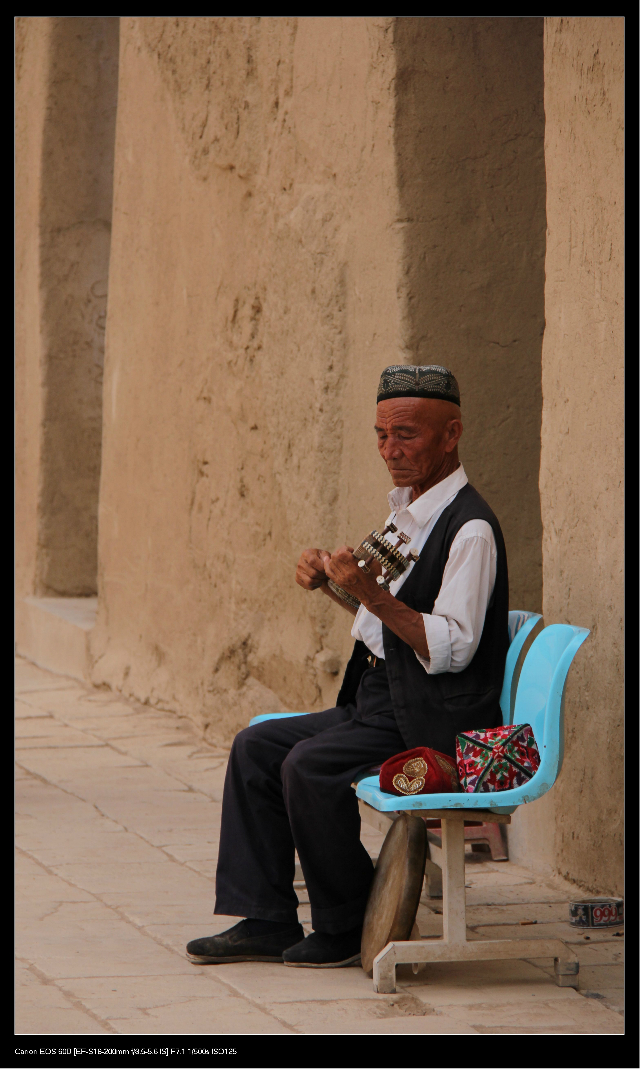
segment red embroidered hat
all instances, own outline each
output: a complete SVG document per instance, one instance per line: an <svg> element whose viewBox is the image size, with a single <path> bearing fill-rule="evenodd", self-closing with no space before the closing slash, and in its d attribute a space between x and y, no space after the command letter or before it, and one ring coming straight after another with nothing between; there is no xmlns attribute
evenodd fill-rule
<svg viewBox="0 0 640 1069"><path fill-rule="evenodd" d="M459 792L460 789L455 761L450 757L427 747L418 747L392 757L383 764L380 771L380 790L397 795L404 795Z"/></svg>

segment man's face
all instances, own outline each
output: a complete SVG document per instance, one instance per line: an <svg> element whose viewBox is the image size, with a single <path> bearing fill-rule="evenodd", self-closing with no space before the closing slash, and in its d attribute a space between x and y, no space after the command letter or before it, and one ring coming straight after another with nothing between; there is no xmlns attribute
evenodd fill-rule
<svg viewBox="0 0 640 1069"><path fill-rule="evenodd" d="M376 426L379 453L385 461L395 486L401 487L408 486L429 488L448 474L451 467L452 457L462 433L459 407L447 401L421 398L394 398L377 403Z"/></svg>

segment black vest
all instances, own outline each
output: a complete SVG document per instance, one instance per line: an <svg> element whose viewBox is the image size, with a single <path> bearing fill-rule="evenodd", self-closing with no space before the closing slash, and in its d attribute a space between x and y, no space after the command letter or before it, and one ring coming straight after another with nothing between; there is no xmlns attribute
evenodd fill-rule
<svg viewBox="0 0 640 1069"><path fill-rule="evenodd" d="M455 738L462 730L494 728L502 723L499 704L508 647L508 577L505 545L498 520L486 502L470 484L466 484L440 516L426 542L418 560L396 597L420 613L430 614L441 587L444 570L454 537L463 525L473 519L483 519L492 527L497 549L497 565L495 586L486 614L480 642L470 664L461 672L429 675L418 661L413 650L383 624L383 644L392 705L399 730L408 749L424 745L455 757ZM364 643L357 640L335 705L342 706L354 703L361 676L368 666L368 651Z"/></svg>

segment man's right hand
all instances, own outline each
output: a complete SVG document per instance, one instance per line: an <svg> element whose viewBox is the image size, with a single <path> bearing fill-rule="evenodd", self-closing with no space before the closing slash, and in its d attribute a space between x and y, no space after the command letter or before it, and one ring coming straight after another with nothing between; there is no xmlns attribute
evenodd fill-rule
<svg viewBox="0 0 640 1069"><path fill-rule="evenodd" d="M296 582L306 590L313 590L325 585L328 581L324 568L324 562L331 559L331 554L324 550L316 549L307 549L301 554L296 571Z"/></svg>

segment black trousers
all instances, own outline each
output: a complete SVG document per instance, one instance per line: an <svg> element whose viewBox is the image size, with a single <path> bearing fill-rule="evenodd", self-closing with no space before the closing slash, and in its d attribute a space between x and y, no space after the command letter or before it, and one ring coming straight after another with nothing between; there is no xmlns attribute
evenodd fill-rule
<svg viewBox="0 0 640 1069"><path fill-rule="evenodd" d="M350 929L362 922L373 874L373 863L360 841L360 820L357 799L351 785L354 777L406 749L393 715L384 662L364 672L354 705L296 717L267 721L241 731L234 740L225 781L219 856L216 880L215 914L296 923L298 899L293 888L295 849L299 857L309 895L314 930L336 934Z"/></svg>

